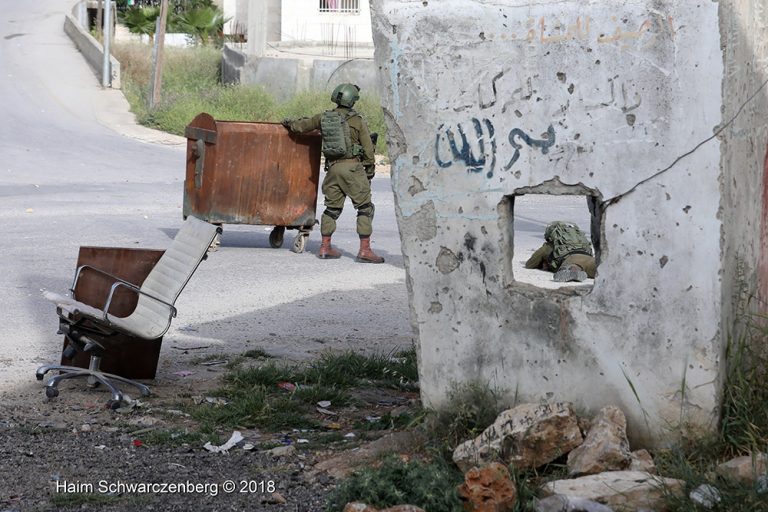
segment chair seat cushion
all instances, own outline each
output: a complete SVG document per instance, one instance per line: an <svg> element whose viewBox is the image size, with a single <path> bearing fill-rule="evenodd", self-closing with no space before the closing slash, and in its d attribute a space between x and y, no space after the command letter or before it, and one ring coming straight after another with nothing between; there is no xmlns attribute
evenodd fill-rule
<svg viewBox="0 0 768 512"><path fill-rule="evenodd" d="M99 321L103 321L103 311L69 297L64 296L47 290L43 295L48 300L56 304L60 312L60 316L62 316L68 320L75 322L84 317Z"/></svg>

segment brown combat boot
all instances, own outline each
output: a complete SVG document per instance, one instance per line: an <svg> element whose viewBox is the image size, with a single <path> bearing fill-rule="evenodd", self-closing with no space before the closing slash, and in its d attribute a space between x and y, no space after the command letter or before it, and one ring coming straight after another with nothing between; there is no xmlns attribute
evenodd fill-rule
<svg viewBox="0 0 768 512"><path fill-rule="evenodd" d="M368 263L384 263L384 258L379 256L373 252L370 246L370 238L360 236L360 248L356 260L357 262Z"/></svg>
<svg viewBox="0 0 768 512"><path fill-rule="evenodd" d="M322 236L322 240L320 248L318 254L318 258L325 259L337 259L341 257L341 252L332 247L331 242L331 236Z"/></svg>

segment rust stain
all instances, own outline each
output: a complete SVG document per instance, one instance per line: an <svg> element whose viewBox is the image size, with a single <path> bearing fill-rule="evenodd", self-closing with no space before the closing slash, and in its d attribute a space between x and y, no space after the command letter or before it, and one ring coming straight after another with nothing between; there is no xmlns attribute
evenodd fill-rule
<svg viewBox="0 0 768 512"><path fill-rule="evenodd" d="M764 306L768 300L768 148L767 146L764 162L764 170L762 183L763 187L762 198L762 211L760 233L760 241L758 271L758 298Z"/></svg>
<svg viewBox="0 0 768 512"><path fill-rule="evenodd" d="M218 121L203 112L191 122L186 131L188 137L186 169L184 188L184 215L194 215L214 223L270 225L292 227L313 226L315 218L319 178L321 137L316 133L302 135L290 134L281 124L273 123ZM203 154L201 156L197 139L200 134L206 134ZM202 167L197 160L203 158Z"/></svg>

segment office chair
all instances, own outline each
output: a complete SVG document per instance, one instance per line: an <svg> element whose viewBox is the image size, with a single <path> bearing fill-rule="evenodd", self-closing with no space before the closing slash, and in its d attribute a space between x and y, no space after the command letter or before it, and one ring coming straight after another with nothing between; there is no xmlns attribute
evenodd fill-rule
<svg viewBox="0 0 768 512"><path fill-rule="evenodd" d="M207 256L207 250L221 228L189 215L168 248L140 286L126 281L89 265L83 265L77 268L70 292L72 296L68 297L49 292L44 293L45 297L56 304L56 310L59 317L59 333L64 334L67 344L64 356L71 359L77 352L90 353L89 369L63 365L44 365L37 369L36 378L41 381L49 371L60 371L59 375L53 377L46 382L45 391L47 398L53 398L59 395L58 385L61 381L86 376L93 387L102 383L112 394L107 406L113 409L118 408L123 400L123 394L113 381L137 387L143 397L150 394L149 387L133 380L100 371L99 366L106 347L99 342L118 334L125 334L147 340L152 340L162 337L170 327L172 318L176 316L175 301L199 265ZM97 272L113 280L107 296L104 307L100 309L78 301L75 295L75 285L85 272ZM110 313L110 306L115 293L119 288L125 288L138 295L137 305L133 312L125 317L117 317Z"/></svg>

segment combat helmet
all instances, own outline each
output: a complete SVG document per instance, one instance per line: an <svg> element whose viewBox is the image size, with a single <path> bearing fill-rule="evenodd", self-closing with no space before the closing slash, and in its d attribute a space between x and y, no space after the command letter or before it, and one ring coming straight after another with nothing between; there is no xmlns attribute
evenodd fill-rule
<svg viewBox="0 0 768 512"><path fill-rule="evenodd" d="M345 83L337 86L333 91L331 95L331 101L340 106L351 108L359 98L359 91L360 89L356 84Z"/></svg>

